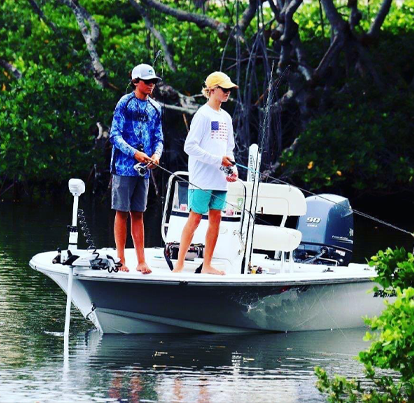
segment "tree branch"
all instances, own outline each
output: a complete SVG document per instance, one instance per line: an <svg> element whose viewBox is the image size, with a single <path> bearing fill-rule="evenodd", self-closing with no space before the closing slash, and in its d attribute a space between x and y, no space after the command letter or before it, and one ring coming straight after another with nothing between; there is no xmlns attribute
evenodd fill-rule
<svg viewBox="0 0 414 403"><path fill-rule="evenodd" d="M346 23L338 12L332 0L321 0L321 2L325 11L327 17L333 29L339 34L341 34L344 30L347 23Z"/></svg>
<svg viewBox="0 0 414 403"><path fill-rule="evenodd" d="M277 21L280 22L279 18L280 14L280 10L279 9L276 5L273 0L268 0L269 5L274 14Z"/></svg>
<svg viewBox="0 0 414 403"><path fill-rule="evenodd" d="M352 31L354 32L355 28L359 23L362 17L361 13L358 9L358 0L348 0L348 5L347 5L351 10L350 16L349 19L349 24Z"/></svg>
<svg viewBox="0 0 414 403"><path fill-rule="evenodd" d="M168 109L192 115L199 109L199 105L196 101L194 96L187 96L179 92L168 84L162 84L157 87L159 94L158 100L167 98L168 99L179 104L180 106L163 103L163 108Z"/></svg>
<svg viewBox="0 0 414 403"><path fill-rule="evenodd" d="M279 16L283 26L283 32L280 38L281 47L281 51L280 58L278 65L278 71L280 75L289 62L292 46L291 40L296 36L298 31L298 27L297 23L293 21L293 16L298 7L302 4L303 0L293 0L291 1L286 1L286 2Z"/></svg>
<svg viewBox="0 0 414 403"><path fill-rule="evenodd" d="M390 10L391 4L392 4L392 0L384 0L378 13L367 34L367 36L371 37L372 38L377 38L379 35L381 27L384 21Z"/></svg>
<svg viewBox="0 0 414 403"><path fill-rule="evenodd" d="M305 53L303 49L302 48L302 44L301 42L298 34L296 34L296 35L292 40L292 44L296 54L296 57L298 61L298 69L302 74L305 78L306 81L311 81L314 72L312 68L307 64Z"/></svg>
<svg viewBox="0 0 414 403"><path fill-rule="evenodd" d="M303 2L303 0L293 0L293 1L285 3L285 6L280 14L280 18L284 20L284 31L282 37L280 38L281 42L285 42L289 41L294 37L297 32L298 25L293 21L293 16L296 11Z"/></svg>
<svg viewBox="0 0 414 403"><path fill-rule="evenodd" d="M329 66L342 49L344 45L344 40L343 36L336 35L330 46L325 54L322 59L320 63L314 72L314 77L318 79L324 76Z"/></svg>
<svg viewBox="0 0 414 403"><path fill-rule="evenodd" d="M100 61L99 56L95 48L95 44L99 36L99 28L95 21L84 8L80 6L76 0L58 0L62 3L72 9L78 23L81 32L86 44L89 54L91 58L95 81L102 87L112 87L107 80L107 75L103 66ZM89 23L90 31L85 22L86 21Z"/></svg>
<svg viewBox="0 0 414 403"><path fill-rule="evenodd" d="M257 0L249 0L249 4L245 11L243 13L240 20L239 25L240 28L242 32L246 32L245 31L254 17L256 12L258 3Z"/></svg>
<svg viewBox="0 0 414 403"><path fill-rule="evenodd" d="M34 0L28 0L28 1L32 7L35 12L44 23L57 35L60 36L59 31L54 23L48 20L38 5Z"/></svg>
<svg viewBox="0 0 414 403"><path fill-rule="evenodd" d="M262 176L264 177L268 177L272 175L274 171L276 171L281 165L282 164L278 161L275 163L270 165L268 169L263 172ZM281 154L285 153L286 152L294 152L297 148L299 144L299 137L298 137L296 138L295 138L291 145L283 150Z"/></svg>
<svg viewBox="0 0 414 403"><path fill-rule="evenodd" d="M163 4L159 1L155 0L141 0L146 6L151 7L165 14L172 16L180 21L185 21L195 23L199 28L203 28L207 27L211 28L215 30L220 34L224 34L229 31L229 27L225 24L221 22L211 18L205 15L198 14L185 12L181 10L176 9ZM138 0L133 1L138 2Z"/></svg>
<svg viewBox="0 0 414 403"><path fill-rule="evenodd" d="M362 62L369 73L372 77L374 81L378 88L383 89L384 89L385 85L385 84L378 73L377 72L373 63L371 60L369 55L365 48L359 42L355 40L355 46L358 52L359 58L361 62Z"/></svg>
<svg viewBox="0 0 414 403"><path fill-rule="evenodd" d="M130 0L130 2L134 8L138 11L144 20L146 26L151 32L154 36L159 42L164 51L165 58L169 67L173 72L177 71L173 58L165 39L161 33L154 27L148 15L147 10L139 5L135 0Z"/></svg>
<svg viewBox="0 0 414 403"><path fill-rule="evenodd" d="M3 59L0 59L0 66L4 67L4 68L18 80L22 78L22 74L18 69L8 62Z"/></svg>

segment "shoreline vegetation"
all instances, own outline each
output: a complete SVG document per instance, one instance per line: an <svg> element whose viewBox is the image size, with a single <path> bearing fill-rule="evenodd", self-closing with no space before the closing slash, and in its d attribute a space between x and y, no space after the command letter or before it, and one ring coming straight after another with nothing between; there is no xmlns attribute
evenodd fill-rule
<svg viewBox="0 0 414 403"><path fill-rule="evenodd" d="M330 378L325 370L319 366L314 369L318 379L317 386L320 392L326 394L328 402L355 402L359 401L374 402L412 402L414 398L414 325L412 320L414 313L414 256L403 248L389 249L381 251L371 258L370 265L376 267L378 274L377 282L383 288L375 287L373 292L381 291L395 297L394 301L385 302L385 309L379 317L366 318L365 322L370 327L370 331L366 333L364 340L372 342L368 349L360 352L357 358L364 366L365 379L349 379L337 374Z"/></svg>
<svg viewBox="0 0 414 403"><path fill-rule="evenodd" d="M245 164L248 146L254 142L259 143L263 152L262 171L311 191L345 194L352 201L362 195L373 196L413 194L414 149L411 145L414 128L414 23L411 17L414 1L408 0L398 4L385 0L359 4L322 0L320 4L296 2L289 10L281 10L276 2L248 2L164 1L146 0L141 3L118 0L99 2L95 0L21 3L18 8L12 0L5 0L0 7L0 41L3 50L0 56L0 199L11 192L15 200L25 197L38 199L47 194L57 193L70 177L79 177L91 185L95 194L105 193L109 182L108 159L111 147L107 138L116 101L120 95L131 90L127 87L129 70L139 61L152 63L165 80L158 86L155 97L164 107L165 154L162 163L170 170L181 169L187 165L183 144L192 116L201 103L201 77L220 68L240 83L240 91L233 94L228 110L233 116L237 146L236 159ZM265 110L269 89L274 89L268 118ZM154 181L160 186L161 174Z"/></svg>

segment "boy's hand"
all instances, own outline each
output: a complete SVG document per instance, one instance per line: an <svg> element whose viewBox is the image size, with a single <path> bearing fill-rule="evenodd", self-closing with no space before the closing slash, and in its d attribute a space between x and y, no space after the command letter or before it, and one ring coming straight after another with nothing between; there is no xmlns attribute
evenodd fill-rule
<svg viewBox="0 0 414 403"><path fill-rule="evenodd" d="M134 155L134 157L138 162L142 163L147 164L153 161L152 160L146 153L140 151L136 151Z"/></svg>
<svg viewBox="0 0 414 403"><path fill-rule="evenodd" d="M153 154L151 158L151 162L148 166L148 168L152 169L156 168L160 161L160 157L157 153Z"/></svg>
<svg viewBox="0 0 414 403"><path fill-rule="evenodd" d="M234 167L233 172L230 176L226 176L226 180L229 182L233 182L237 181L238 177L238 172L236 168L235 169Z"/></svg>
<svg viewBox="0 0 414 403"><path fill-rule="evenodd" d="M233 166L234 164L234 162L231 157L227 156L223 156L222 161L222 165L226 167L229 166Z"/></svg>

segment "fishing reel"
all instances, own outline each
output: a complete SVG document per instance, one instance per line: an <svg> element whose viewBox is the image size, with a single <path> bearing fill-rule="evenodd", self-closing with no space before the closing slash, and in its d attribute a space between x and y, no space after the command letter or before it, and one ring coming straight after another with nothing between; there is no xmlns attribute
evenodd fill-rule
<svg viewBox="0 0 414 403"><path fill-rule="evenodd" d="M230 176L233 175L234 171L233 166L221 166L220 169L226 176Z"/></svg>
<svg viewBox="0 0 414 403"><path fill-rule="evenodd" d="M147 174L148 166L151 164L140 163L136 163L133 168L138 172L139 176L143 177Z"/></svg>

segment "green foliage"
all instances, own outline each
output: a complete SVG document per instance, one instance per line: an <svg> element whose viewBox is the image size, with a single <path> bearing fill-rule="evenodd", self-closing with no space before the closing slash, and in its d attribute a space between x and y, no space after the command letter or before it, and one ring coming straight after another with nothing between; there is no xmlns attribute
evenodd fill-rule
<svg viewBox="0 0 414 403"><path fill-rule="evenodd" d="M93 17L100 26L100 37L96 44L100 59L105 68L109 81L120 91L113 91L101 88L95 83L90 65L90 58L74 15L70 9L58 2L38 1L47 22L41 20L26 1L17 3L13 0L4 0L0 5L0 58L9 62L22 73L22 78L17 80L6 70L1 70L0 83L0 189L4 180L52 186L76 175L85 179L96 164L104 164L102 150L96 150L95 139L97 131L96 123L100 122L108 128L111 123L113 110L118 100L124 93L129 81L129 73L135 65L141 62L151 63L156 52L160 47L146 28L144 21L128 0L108 0L104 2L93 0L84 0L80 3ZM199 92L205 75L218 60L226 43L206 30L201 30L188 23L177 24L175 19L152 10L152 21L165 37L166 41L173 45L174 57L178 72L174 73L168 69L167 64L159 61L156 70L181 91ZM210 11L216 16L223 11L215 5ZM225 14L221 19L225 22L233 16ZM48 23L55 24L55 30L51 29ZM169 5L174 6L175 2L170 0Z"/></svg>
<svg viewBox="0 0 414 403"><path fill-rule="evenodd" d="M0 131L1 135L0 158L0 172L8 172L18 180L35 181L47 181L64 180L70 175L87 174L91 168L91 161L99 162L101 155L94 150L94 136L90 126L92 121L99 121L104 118L101 113L101 107L105 102L105 92L76 72L65 76L63 72L47 69L40 69L36 66L26 69L25 77L18 82L11 85L11 89L2 99L2 107L0 111ZM93 106L81 101L85 96L102 101ZM65 94L70 91L70 98Z"/></svg>
<svg viewBox="0 0 414 403"><path fill-rule="evenodd" d="M411 56L414 52L414 27L413 20L414 0L409 0L397 5L394 1L382 27L381 40L375 43L370 43L370 53L374 67L385 88L367 85L366 80L341 66L346 85L341 81L338 86L338 91L333 90L324 100L324 104L319 106L321 113L311 117L311 121L299 136L298 146L295 152L287 151L280 157L281 167L277 174L292 178L293 182L314 191L319 190L341 191L350 195L366 192L381 194L394 192L413 188L414 168L414 154L412 146L414 95L411 88L414 70ZM330 29L329 23L323 10L321 19L320 2L303 3L295 16L301 39L306 45L307 54L313 67L317 66L329 45ZM367 31L382 4L380 0L362 3L358 2L358 8L362 14L359 31ZM345 19L349 19L350 9L345 6L340 9L341 14ZM317 99L308 99L309 108L315 108Z"/></svg>
<svg viewBox="0 0 414 403"><path fill-rule="evenodd" d="M335 189L344 188L344 181L353 188L354 192L366 191L383 193L406 187L412 187L414 174L414 150L406 145L412 143L411 137L414 129L414 122L409 117L414 109L414 93L390 88L387 94L378 93L375 89L368 90L359 82L350 82L347 91L333 96L330 112L314 118L300 136L297 152L285 152L280 159L283 172L291 175L297 183L304 183L312 190L327 188Z"/></svg>
<svg viewBox="0 0 414 403"><path fill-rule="evenodd" d="M396 289L396 300L392 303L387 303L387 307L379 317L375 317L367 320L367 322L374 333L368 333L365 338L373 341L368 351L359 352L359 358L361 362L370 367L377 367L383 369L390 369L398 372L401 376L399 381L401 386L412 399L414 398L414 325L413 321L414 313L414 288L410 287L402 290L398 286Z"/></svg>
<svg viewBox="0 0 414 403"><path fill-rule="evenodd" d="M408 252L403 248L392 250L394 249L389 248L384 251L379 251L376 255L372 257L369 263L370 267L375 267L378 274L376 281L385 289L394 288L399 288L404 289L414 285L414 259L413 254Z"/></svg>
<svg viewBox="0 0 414 403"><path fill-rule="evenodd" d="M383 30L391 33L395 35L408 33L414 31L413 19L414 11L414 0L405 0L398 3L396 2L392 2L391 9L389 14L385 20L383 26ZM374 2L374 6L368 16L372 16L378 10L382 3L383 2L377 1L379 2ZM368 18L366 25L362 24L362 28L368 29L368 24L369 20ZM368 8L365 13L369 13Z"/></svg>
<svg viewBox="0 0 414 403"><path fill-rule="evenodd" d="M95 83L86 46L73 12L58 1L38 1L47 21L42 21L27 2L4 0L0 4L0 59L8 61L22 73L23 79L17 80L5 69L0 69L0 181L15 180L50 185L65 180L67 175L87 176L95 164L104 164L95 149L96 122L109 128L115 103L127 90L129 73L138 62L151 63L160 45L145 26L145 22L128 0L83 0L79 3L89 12L99 25L100 36L95 46L111 84L120 90L102 89ZM375 46L373 63L390 84L385 93L368 87L365 82L343 75L348 84L346 90L331 95L319 114L312 116L306 131L300 134L299 147L295 153L284 153L281 158L282 168L280 173L313 190L328 188L332 191L349 187L355 191L390 192L412 187L414 175L414 160L412 144L414 96L408 86L412 79L411 55L414 51L414 25L411 18L414 0L407 0L399 8L394 4L384 24L381 41ZM214 69L218 69L227 40L209 29L201 29L189 22L179 22L173 17L151 10L150 18L170 46L178 72L172 72L160 57L155 67L168 83L183 93L199 94L204 77ZM323 13L323 31L318 1L301 5L295 18L311 64L315 68L329 45L329 24ZM248 5L246 1L209 2L208 15L232 26ZM380 6L381 0L358 4L363 14L361 24L365 29ZM257 24L256 17L246 32L241 51L243 60L247 58L247 48L254 41ZM165 0L164 4L199 14L204 13L192 2ZM234 43L228 42L226 65L234 65ZM317 107L309 99L310 110L317 112ZM271 9L264 7L263 13L270 18ZM348 7L341 7L341 14L350 13ZM273 21L266 29L275 29L277 22ZM181 122L182 129L181 138L187 133ZM290 145L292 138L287 138L284 146ZM270 38L269 46L276 45Z"/></svg>
<svg viewBox="0 0 414 403"><path fill-rule="evenodd" d="M344 377L335 375L333 379L329 379L328 375L325 370L319 367L315 367L315 372L318 378L317 384L316 385L319 391L326 393L328 393L327 401L331 402L335 402L344 401L342 399L344 395L348 395L350 398L346 401L352 402L363 401L363 393L360 384L357 380L348 380Z"/></svg>
<svg viewBox="0 0 414 403"><path fill-rule="evenodd" d="M308 41L316 38L329 38L330 32L330 26L324 10L319 2L304 2L299 9L294 18L299 26L299 34L302 41ZM402 33L406 33L414 30L412 17L414 13L414 0L405 0L399 3L392 2L390 11L382 26L382 30L396 35ZM372 0L368 2L358 2L358 9L361 13L361 20L357 29L360 32L367 32L375 17L383 3L383 0ZM341 7L340 11L342 16L345 20L349 20L351 9L347 7ZM337 5L340 3L336 1Z"/></svg>
<svg viewBox="0 0 414 403"><path fill-rule="evenodd" d="M336 375L333 379L329 378L325 370L315 367L315 372L318 377L317 387L322 392L328 394L328 400L332 402L344 401L395 402L405 402L414 401L414 291L413 284L414 262L413 255L402 249L380 251L370 260L370 266L376 266L378 274L377 282L387 289L388 294L392 289L397 297L391 302L386 302L386 307L379 317L365 319L372 332L367 332L365 339L372 341L369 349L359 353L358 360L364 364L366 377L371 382L372 386L364 387L355 379L351 380ZM378 370L383 371L389 371L377 374Z"/></svg>

